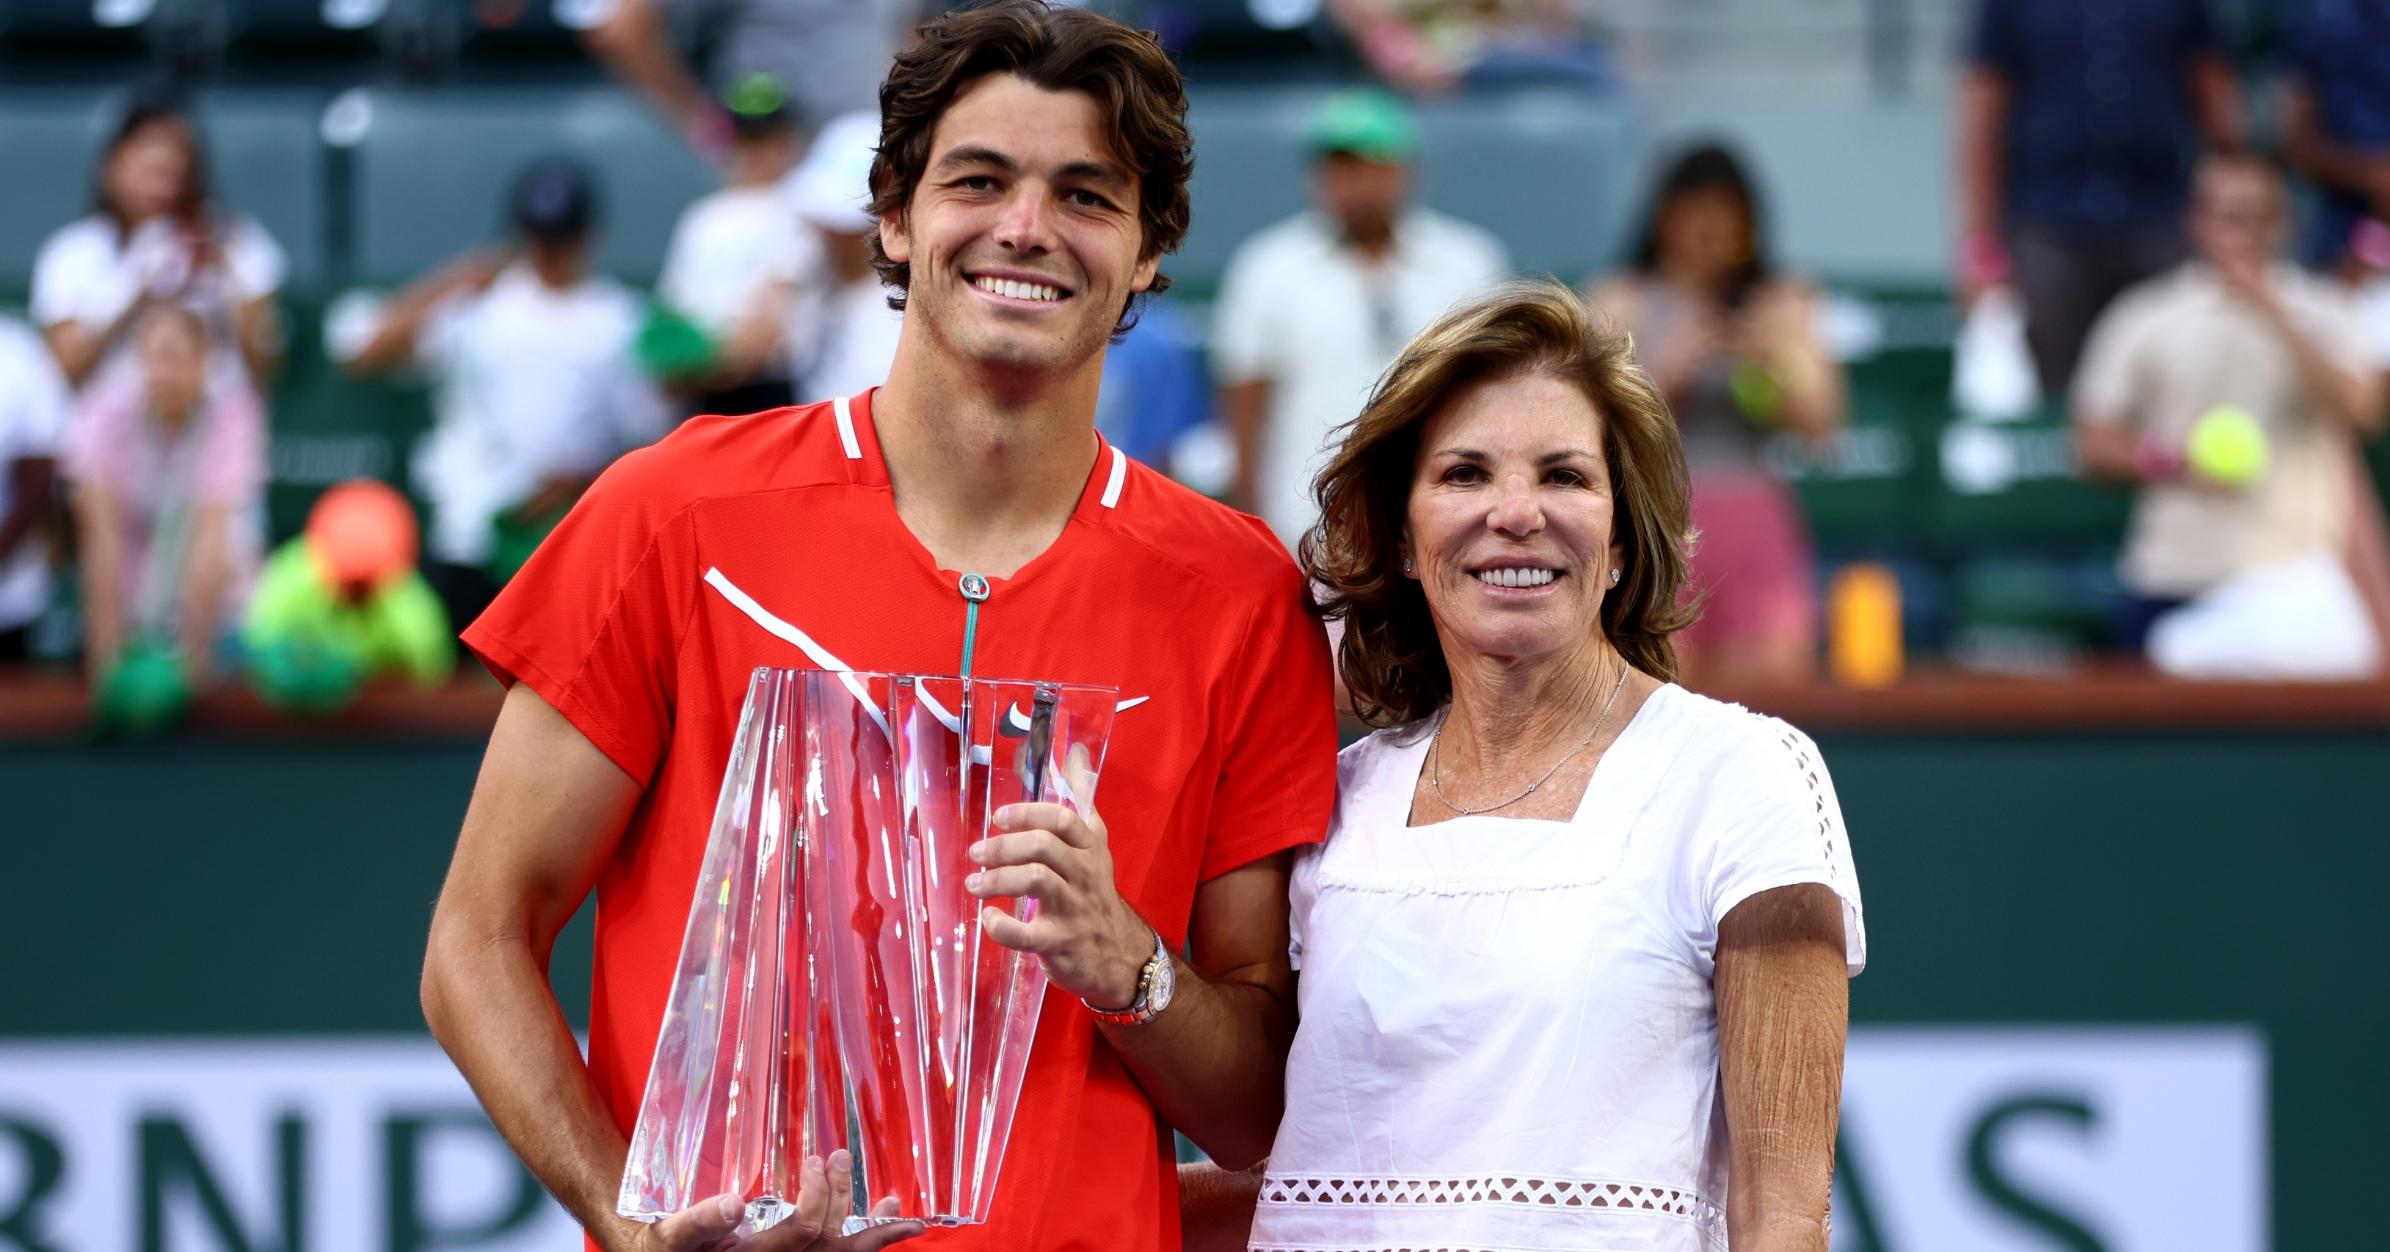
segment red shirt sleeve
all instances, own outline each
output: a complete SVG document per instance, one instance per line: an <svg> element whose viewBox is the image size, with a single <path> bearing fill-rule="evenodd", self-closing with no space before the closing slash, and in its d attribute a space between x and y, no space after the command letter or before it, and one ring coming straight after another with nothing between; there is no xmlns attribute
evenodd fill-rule
<svg viewBox="0 0 2390 1252"><path fill-rule="evenodd" d="M702 572L687 495L672 490L670 442L627 454L599 478L486 611L462 634L462 640L503 683L526 683L631 777L646 785L667 748L677 699L677 653L692 614Z"/></svg>
<svg viewBox="0 0 2390 1252"><path fill-rule="evenodd" d="M1324 629L1306 609L1307 591L1292 563L1249 623L1229 701L1228 736L1200 873L1204 882L1284 849L1323 840L1331 817L1335 795L1337 740L1333 686Z"/></svg>

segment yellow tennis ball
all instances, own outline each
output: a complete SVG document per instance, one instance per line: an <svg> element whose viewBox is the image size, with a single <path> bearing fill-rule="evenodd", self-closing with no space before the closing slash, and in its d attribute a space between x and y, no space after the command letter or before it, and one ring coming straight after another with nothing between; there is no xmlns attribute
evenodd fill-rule
<svg viewBox="0 0 2390 1252"><path fill-rule="evenodd" d="M2218 405L2203 413L2191 429L2185 450L2186 462L2201 475L2223 485L2235 487L2245 486L2264 473L2270 460L2269 442L2262 426L2247 410L2235 405Z"/></svg>

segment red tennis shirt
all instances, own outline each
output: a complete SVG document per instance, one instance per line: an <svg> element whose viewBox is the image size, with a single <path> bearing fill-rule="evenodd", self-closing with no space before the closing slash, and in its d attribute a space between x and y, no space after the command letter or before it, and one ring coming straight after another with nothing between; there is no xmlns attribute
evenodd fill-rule
<svg viewBox="0 0 2390 1252"><path fill-rule="evenodd" d="M607 1106L627 1137L637 1117L744 691L755 666L792 666L954 674L961 662L966 607L955 570L942 570L899 519L865 396L735 418L701 417L609 469L463 639L503 681L527 683L647 792L598 883L589 1065ZM1174 948L1185 942L1197 886L1246 863L1323 837L1333 802L1336 737L1325 637L1305 611L1303 579L1263 523L1211 502L1104 445L1073 515L1052 547L1008 579L996 579L979 615L973 672L1117 686L1123 697L1099 787L1120 892ZM954 1252L1124 1252L1178 1248L1174 1159L1168 1129L1078 1003L1057 990L1042 1015L990 1223L927 1235L910 1246Z"/></svg>

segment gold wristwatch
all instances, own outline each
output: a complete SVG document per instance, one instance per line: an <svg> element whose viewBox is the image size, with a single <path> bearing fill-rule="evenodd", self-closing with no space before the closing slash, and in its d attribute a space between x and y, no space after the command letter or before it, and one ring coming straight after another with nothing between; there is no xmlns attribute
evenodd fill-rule
<svg viewBox="0 0 2390 1252"><path fill-rule="evenodd" d="M1111 1025L1132 1026L1148 1023L1169 1007L1175 993L1175 971L1171 954L1157 931L1153 953L1141 969L1134 998L1127 1006L1115 1009L1100 1007L1082 998L1082 1003L1100 1022Z"/></svg>

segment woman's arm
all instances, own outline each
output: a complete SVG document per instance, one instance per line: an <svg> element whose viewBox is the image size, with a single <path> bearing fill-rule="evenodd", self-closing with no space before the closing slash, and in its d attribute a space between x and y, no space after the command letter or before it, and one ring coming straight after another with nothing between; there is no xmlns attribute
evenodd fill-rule
<svg viewBox="0 0 2390 1252"><path fill-rule="evenodd" d="M93 483L79 483L72 496L78 539L86 674L95 684L114 668L123 643L123 533L119 508L110 491Z"/></svg>
<svg viewBox="0 0 2390 1252"><path fill-rule="evenodd" d="M1765 292L1752 312L1752 352L1775 380L1782 398L1782 416L1785 427L1813 442L1824 439L1844 424L1847 407L1847 387L1842 365L1825 344L1818 318L1818 300L1814 292L1800 285L1780 284Z"/></svg>
<svg viewBox="0 0 2390 1252"><path fill-rule="evenodd" d="M42 329L43 336L67 381L78 387L88 380L105 354L130 328L137 320L161 301L145 290L132 301L110 322L96 328L82 321L72 319L56 322Z"/></svg>
<svg viewBox="0 0 2390 1252"><path fill-rule="evenodd" d="M1263 1175L1267 1160L1247 1170L1232 1173L1206 1161L1179 1165L1181 1234L1184 1252L1246 1252Z"/></svg>
<svg viewBox="0 0 2390 1252"><path fill-rule="evenodd" d="M1721 1074L1729 1137L1730 1173L1727 1202L1730 1243L1740 1252L1825 1252L1848 1007L1842 903L1834 891L1820 884L1799 884L1762 892L1736 906L1720 924L1715 980L1721 1041Z"/></svg>

